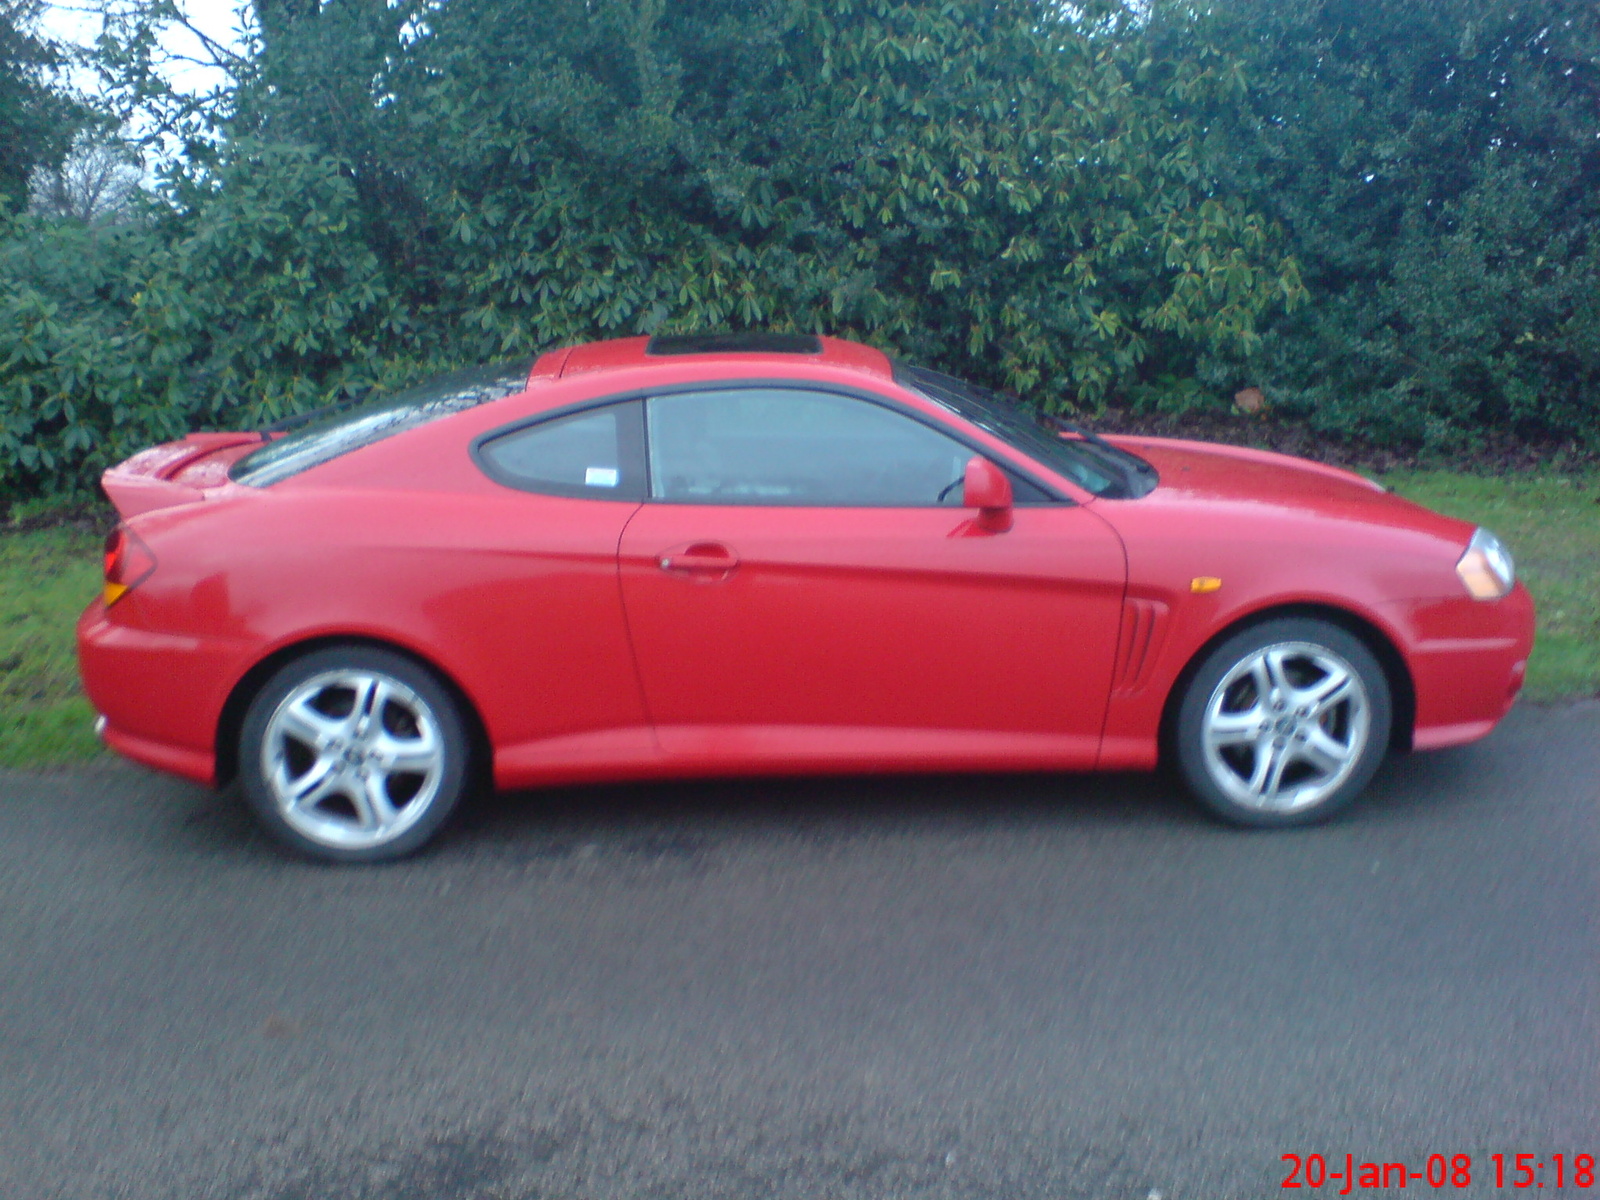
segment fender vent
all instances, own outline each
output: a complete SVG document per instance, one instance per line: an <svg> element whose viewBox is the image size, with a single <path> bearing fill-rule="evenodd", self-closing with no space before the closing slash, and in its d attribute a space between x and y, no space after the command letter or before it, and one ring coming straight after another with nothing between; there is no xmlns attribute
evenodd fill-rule
<svg viewBox="0 0 1600 1200"><path fill-rule="evenodd" d="M1146 684L1150 671L1157 660L1170 608L1160 601L1137 598L1126 599L1119 644L1115 691L1124 694L1136 692Z"/></svg>

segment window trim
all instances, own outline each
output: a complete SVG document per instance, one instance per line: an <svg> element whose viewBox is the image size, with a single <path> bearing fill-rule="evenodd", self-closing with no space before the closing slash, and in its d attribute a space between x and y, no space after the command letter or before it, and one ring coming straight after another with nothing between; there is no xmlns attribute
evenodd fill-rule
<svg viewBox="0 0 1600 1200"><path fill-rule="evenodd" d="M470 444L469 453L478 470L494 482L525 493L608 502L639 503L648 498L650 491L643 396L630 396L625 398L609 397L597 402L586 402L539 414L478 435ZM618 417L618 458L625 480L638 479L640 488L599 488L576 484L542 483L538 486L494 464L485 451L490 444L541 426L604 409L630 407L635 411Z"/></svg>
<svg viewBox="0 0 1600 1200"><path fill-rule="evenodd" d="M1038 466L1025 451L998 437L1014 457L1001 458L969 432L960 413L949 413L956 423L944 421L901 400L877 392L830 381L813 381L793 377L704 380L639 388L578 401L513 421L475 436L468 451L480 471L495 482L531 494L558 495L601 501L612 499L684 507L724 507L806 509L876 508L885 509L947 509L946 505L880 505L866 506L792 505L665 500L655 497L649 469L648 432L644 402L652 397L687 393L757 389L779 389L825 393L869 402L896 413L945 436L1001 467L1014 480L1021 480L1045 495L1043 500L1017 500L1018 507L1078 506L1081 502L1038 473ZM577 488L557 490L534 488L502 477L503 473L489 467L481 449L491 441L549 421L616 404L638 402L639 441L635 448L643 461L639 464L645 489L644 498L597 496L591 489Z"/></svg>

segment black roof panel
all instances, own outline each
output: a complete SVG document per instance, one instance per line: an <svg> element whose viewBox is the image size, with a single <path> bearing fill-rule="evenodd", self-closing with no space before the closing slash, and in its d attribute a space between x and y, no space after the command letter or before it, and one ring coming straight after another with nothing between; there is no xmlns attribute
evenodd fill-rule
<svg viewBox="0 0 1600 1200"><path fill-rule="evenodd" d="M728 332L678 335L658 335L651 337L644 350L648 356L736 353L821 354L822 348L819 338L813 335L753 332Z"/></svg>

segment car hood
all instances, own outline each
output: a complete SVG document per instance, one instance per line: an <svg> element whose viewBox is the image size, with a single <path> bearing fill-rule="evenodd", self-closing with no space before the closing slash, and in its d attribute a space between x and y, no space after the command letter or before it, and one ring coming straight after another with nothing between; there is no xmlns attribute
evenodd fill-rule
<svg viewBox="0 0 1600 1200"><path fill-rule="evenodd" d="M1381 485L1352 472L1312 461L1268 451L1201 442L1161 438L1118 436L1105 439L1146 459L1159 471L1160 482L1152 497L1173 501L1182 500L1265 507L1315 516L1413 528L1453 538L1472 527L1395 496Z"/></svg>

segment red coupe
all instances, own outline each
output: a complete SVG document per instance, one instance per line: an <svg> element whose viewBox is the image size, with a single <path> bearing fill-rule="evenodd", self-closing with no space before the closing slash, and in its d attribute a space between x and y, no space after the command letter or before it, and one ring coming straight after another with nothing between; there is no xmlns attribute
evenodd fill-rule
<svg viewBox="0 0 1600 1200"><path fill-rule="evenodd" d="M1235 824L1287 827L1325 818L1355 798L1389 749L1449 747L1488 734L1517 697L1533 637L1534 605L1494 535L1415 506L1344 470L1254 450L1046 426L999 395L846 341L792 334L629 338L559 349L528 365L480 367L273 431L199 434L139 453L103 476L124 521L107 541L104 591L78 623L82 675L108 745L141 763L218 786L237 776L250 806L279 838L305 853L339 861L396 858L426 843L478 779L506 789L578 781L758 773L1146 769L1168 760L1203 804Z"/></svg>

